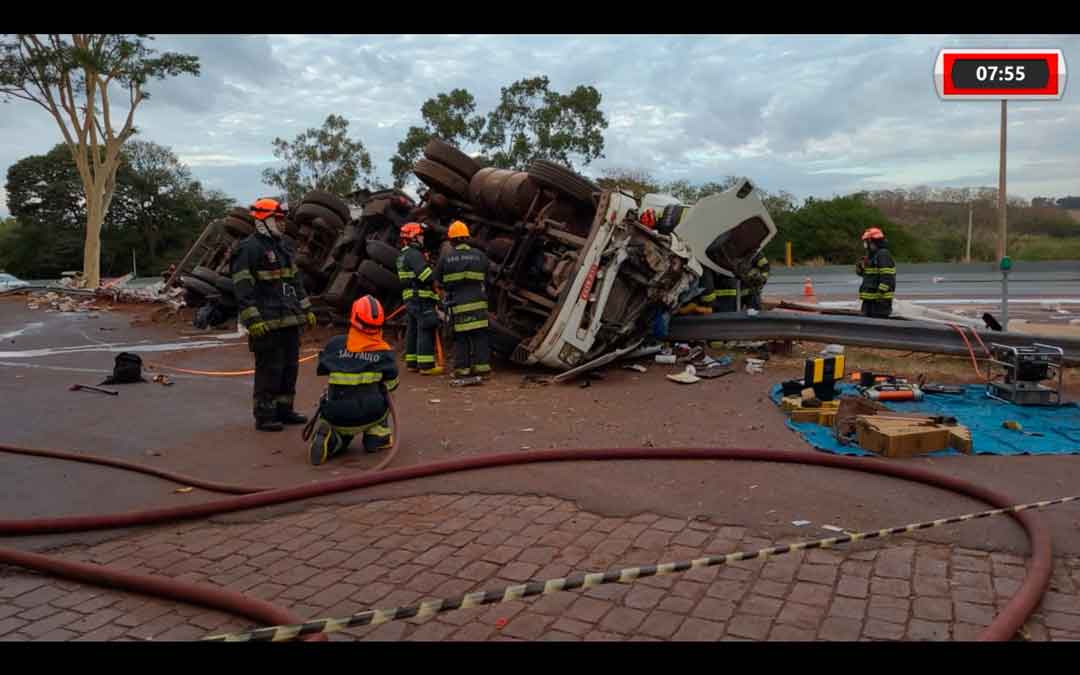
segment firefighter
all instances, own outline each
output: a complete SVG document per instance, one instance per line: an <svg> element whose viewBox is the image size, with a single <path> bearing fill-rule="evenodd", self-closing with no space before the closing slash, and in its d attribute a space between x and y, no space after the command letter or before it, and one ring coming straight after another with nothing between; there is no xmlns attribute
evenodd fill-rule
<svg viewBox="0 0 1080 675"><path fill-rule="evenodd" d="M392 431L387 425L390 404L389 395L398 386L398 371L392 348L383 340L382 329L385 318L382 306L373 296L366 295L353 302L348 334L333 337L319 355L317 375L328 375L328 387L321 400L315 416L309 449L309 460L312 465L319 465L348 448L354 437L361 436L364 452L374 453L392 446Z"/></svg>
<svg viewBox="0 0 1080 675"><path fill-rule="evenodd" d="M240 242L231 259L231 270L239 312L239 320L249 333L249 348L255 354L254 399L255 429L262 431L281 431L284 424L304 424L308 419L293 409L297 375L301 326L315 327L316 319L295 266L295 252L291 244L282 237L285 224L285 212L276 200L263 198L251 205L251 214L255 220L255 232Z"/></svg>
<svg viewBox="0 0 1080 675"><path fill-rule="evenodd" d="M707 269L713 278L712 283L713 289L708 295L710 307L714 313L727 312L733 312L737 310L738 281L735 277L721 274Z"/></svg>
<svg viewBox="0 0 1080 675"><path fill-rule="evenodd" d="M436 309L438 297L433 288L433 271L428 264L422 251L423 243L423 228L419 223L411 222L401 227L400 234L402 249L397 261L398 276L403 286L402 297L406 307L407 319L405 364L408 370L418 371L423 375L442 375L443 369L436 366L435 351L436 331L440 323Z"/></svg>
<svg viewBox="0 0 1080 675"><path fill-rule="evenodd" d="M863 232L862 239L867 255L856 263L856 273L863 278L859 291L859 297L862 303L862 314L869 317L886 318L890 317L896 284L896 270L894 261L888 249L888 245L884 234L880 228L872 227Z"/></svg>
<svg viewBox="0 0 1080 675"><path fill-rule="evenodd" d="M759 252L751 261L747 270L740 276L741 286L741 309L754 309L760 311L762 307L762 291L768 280L770 269L770 263L763 253Z"/></svg>
<svg viewBox="0 0 1080 675"><path fill-rule="evenodd" d="M461 221L455 221L449 226L448 235L452 247L440 257L434 272L434 279L445 291L444 301L450 313L454 334L454 375L459 377L472 375L489 376L491 372L485 280L489 262L483 251L471 247L465 242L470 235L467 225Z"/></svg>

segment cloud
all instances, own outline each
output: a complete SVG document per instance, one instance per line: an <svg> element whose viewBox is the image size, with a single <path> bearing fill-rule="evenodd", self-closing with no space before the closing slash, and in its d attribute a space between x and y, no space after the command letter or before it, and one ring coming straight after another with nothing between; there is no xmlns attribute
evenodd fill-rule
<svg viewBox="0 0 1080 675"><path fill-rule="evenodd" d="M571 35L319 35L167 36L153 41L154 48L196 54L203 73L151 83L152 96L135 115L140 137L170 146L203 182L246 202L270 190L261 181L262 170L275 164L270 142L276 137L290 139L334 113L348 118L352 135L363 140L382 178L389 177L389 160L409 126L421 123L419 108L428 97L460 87L474 93L481 113L497 105L500 88L524 77L546 74L559 92L587 83L598 88L609 123L603 157L581 170L596 177L606 168L642 168L662 180L708 181L731 174L748 176L766 189L821 196L895 185L996 185L999 111L995 102L943 102L937 97L932 80L933 61L941 47L1052 47L1066 50L1066 60L1080 52L1080 38L1074 35L769 36ZM1080 194L1080 96L1073 82L1062 101L1010 103L1008 136L1010 192L1027 196ZM0 107L0 127L5 139L0 155L3 170L22 157L48 151L60 138L55 122L34 105L18 102Z"/></svg>

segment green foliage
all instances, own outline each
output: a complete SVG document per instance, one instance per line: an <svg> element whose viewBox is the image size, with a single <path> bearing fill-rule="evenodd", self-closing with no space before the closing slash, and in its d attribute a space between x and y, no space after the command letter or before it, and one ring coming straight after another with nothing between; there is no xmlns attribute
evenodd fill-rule
<svg viewBox="0 0 1080 675"><path fill-rule="evenodd" d="M1037 261L1042 260L1075 260L1080 259L1080 237L1065 239L1043 235L1020 235L1010 238L1008 246L1009 253L1012 258L1019 260ZM993 251L988 258L992 259Z"/></svg>
<svg viewBox="0 0 1080 675"><path fill-rule="evenodd" d="M132 250L136 256L140 275L157 274L165 263L183 253L210 220L223 216L231 204L231 199L217 191L206 192L169 149L150 142L131 142L126 146L118 172L114 201L102 229L102 269L109 274L121 274L131 271ZM16 275L33 278L50 278L80 266L86 206L76 164L63 144L55 146L48 154L23 158L9 168L6 186L9 208L17 225L5 227L0 242L0 264Z"/></svg>
<svg viewBox="0 0 1080 675"><path fill-rule="evenodd" d="M273 139L275 157L285 161L285 166L278 169L266 169L263 173L263 183L278 189L281 197L291 204L297 203L305 192L314 189L324 190L338 195L346 195L360 188L372 187L372 164L370 155L361 141L348 138L348 120L341 116L330 114L320 129L310 128L296 137L292 143L280 138Z"/></svg>
<svg viewBox="0 0 1080 675"><path fill-rule="evenodd" d="M499 104L485 115L476 114L476 103L472 94L463 89L456 89L427 100L420 109L425 126L411 126L398 146L397 154L391 158L391 171L397 188L404 185L425 144L434 136L460 148L470 146L482 154L480 163L501 168L524 170L532 159L547 159L573 167L576 160L583 165L603 156L603 131L609 125L600 107L602 96L593 86L580 85L567 94L551 91L549 78L540 76L520 80L502 88Z"/></svg>
<svg viewBox="0 0 1080 675"><path fill-rule="evenodd" d="M639 199L646 194L663 192L661 184L648 171L620 168L603 169L603 176L595 182L603 189L620 189L634 194L635 198Z"/></svg>
<svg viewBox="0 0 1080 675"><path fill-rule="evenodd" d="M599 107L602 97L596 88L582 84L566 95L549 90L550 81L545 75L521 80L502 88L499 105L487 115L485 129L480 138L481 148L489 154L493 165L502 168L524 170L532 159L547 159L573 167L576 156L584 166L603 155L603 131L609 124Z"/></svg>
<svg viewBox="0 0 1080 675"><path fill-rule="evenodd" d="M782 256L783 242L791 240L795 259L802 260L821 258L832 265L853 263L865 254L860 236L869 227L880 227L885 233L893 256L899 261L913 261L923 257L918 240L904 229L893 224L874 206L861 196L852 195L824 200L808 199L802 207L790 213L781 213L776 221L778 232L775 243L770 248L777 257Z"/></svg>
<svg viewBox="0 0 1080 675"><path fill-rule="evenodd" d="M411 126L408 130L405 139L399 142L397 154L391 158L391 171L395 186L399 188L404 185L415 161L419 158L423 148L432 137L437 137L451 144L459 147L469 143L475 143L479 138L485 122L483 117L475 114L476 107L475 98L465 89L454 89L449 94L441 93L425 102L421 108L421 114L424 121L424 127Z"/></svg>

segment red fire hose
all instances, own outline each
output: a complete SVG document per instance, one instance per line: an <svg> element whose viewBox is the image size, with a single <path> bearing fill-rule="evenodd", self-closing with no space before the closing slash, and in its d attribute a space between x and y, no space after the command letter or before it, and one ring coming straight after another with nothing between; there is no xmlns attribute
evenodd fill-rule
<svg viewBox="0 0 1080 675"><path fill-rule="evenodd" d="M289 488L267 490L207 503L115 514L0 521L0 534L22 535L93 530L151 524L195 518L317 497L374 485L476 469L559 461L664 459L669 460L724 460L767 461L825 466L886 475L946 489L1003 509L1016 502L1005 495L972 483L909 465L815 453L757 449L681 448L614 448L610 449L540 450L484 455L393 469ZM232 592L214 588L198 590L175 580L113 572L106 568L0 549L0 563L14 564L83 581L192 602L254 618L267 624L297 623L292 617L270 619L266 605L245 597L224 597ZM979 636L979 641L1003 641L1011 638L1038 604L1048 584L1052 566L1052 546L1047 526L1031 512L1009 514L1027 531L1032 553L1027 576L1012 599Z"/></svg>

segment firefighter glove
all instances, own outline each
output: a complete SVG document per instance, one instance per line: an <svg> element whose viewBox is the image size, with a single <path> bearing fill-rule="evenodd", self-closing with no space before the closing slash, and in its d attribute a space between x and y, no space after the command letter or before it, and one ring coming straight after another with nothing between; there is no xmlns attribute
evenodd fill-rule
<svg viewBox="0 0 1080 675"><path fill-rule="evenodd" d="M252 324L248 327L248 331L251 336L256 338L260 338L264 336L269 332L269 328L265 322L260 321Z"/></svg>
<svg viewBox="0 0 1080 675"><path fill-rule="evenodd" d="M316 328L317 324L317 319L316 315L312 312L308 312L306 319L308 326L312 329Z"/></svg>

